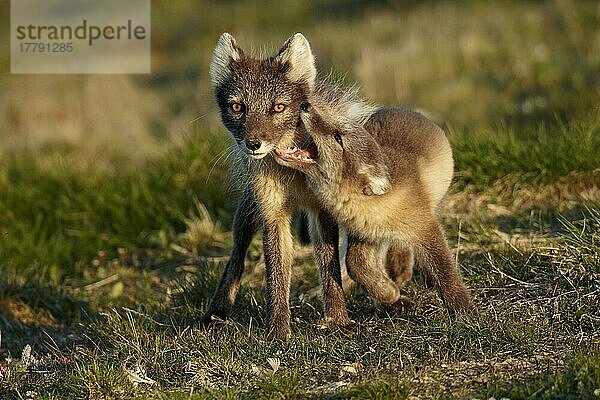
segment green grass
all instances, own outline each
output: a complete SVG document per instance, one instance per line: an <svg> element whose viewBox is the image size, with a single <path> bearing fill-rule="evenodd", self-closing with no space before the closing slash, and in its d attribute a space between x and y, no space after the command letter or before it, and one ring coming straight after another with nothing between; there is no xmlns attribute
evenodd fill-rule
<svg viewBox="0 0 600 400"><path fill-rule="evenodd" d="M563 370L555 374L534 377L522 382L507 384L494 382L489 390L489 394L498 397L505 397L513 399L591 399L600 397L600 356L597 348L592 348L573 356Z"/></svg>
<svg viewBox="0 0 600 400"><path fill-rule="evenodd" d="M119 247L146 253L156 249L164 250L185 227L185 221L197 213L195 201L207 205L216 216L226 220L234 204L226 198L234 190L216 183L225 179L227 168L224 160L218 158L228 149L220 134L217 142L217 136L204 133L204 137L190 140L157 161L153 161L133 171L88 171L72 170L70 164L58 156L38 161L25 154L8 157L0 161L0 224L3 228L3 245L0 249L0 259L5 260L5 269L12 270L34 268L42 278L60 282L66 278L65 272L72 278L74 273L83 274L87 264L73 270L73 263L87 263L101 251L107 252L106 258L115 258ZM211 141L216 141L216 150L207 151ZM141 258L140 263L149 262Z"/></svg>
<svg viewBox="0 0 600 400"><path fill-rule="evenodd" d="M556 182L560 178L574 172L593 171L600 168L597 151L600 147L600 113L596 112L587 116L564 123L556 122L549 126L543 123L534 128L506 128L481 130L470 132L452 132L450 137L455 154L458 183L465 185L474 184L479 190L499 179L511 174L521 174L520 181L531 185Z"/></svg>
<svg viewBox="0 0 600 400"><path fill-rule="evenodd" d="M298 297L306 291L297 285L312 274L294 279L292 337L289 343L267 341L262 328L264 321L264 303L261 274L252 274L247 278L232 320L203 331L193 325L216 281L221 266L198 261L193 264L201 273L180 273L170 284L172 292L155 293L155 299L139 297L134 309L118 308L102 312L84 324L84 328L64 346L53 346L49 338L45 342L46 350L25 364L17 359L2 364L12 373L3 383L5 395L9 396L29 390L52 396L122 398L134 395L140 398L175 398L192 394L194 398L357 398L407 398L411 395L464 397L467 393L522 398L585 398L600 387L597 350L587 351L597 345L600 320L597 303L599 263L597 231L600 221L598 208L589 208L581 222L564 222L563 237L549 247L516 250L512 248L499 249L482 258L477 251L462 255L462 262L477 298L479 315L448 318L435 294L416 283L406 291L417 302L415 315L391 315L361 296L349 299L349 306L355 325L345 332L333 332L318 327L322 316L318 297ZM278 359L280 366L274 370L269 358Z"/></svg>
<svg viewBox="0 0 600 400"><path fill-rule="evenodd" d="M146 76L0 76L0 371L0 398L181 399L326 399L492 398L531 399L596 398L600 397L600 156L600 74L600 17L596 2L410 2L322 1L303 3L285 0L266 8L247 1L222 5L180 0L153 3L153 74ZM322 304L315 290L319 278L308 248L298 248L291 291L292 339L287 343L267 341L264 332L265 307L261 241L257 238L249 250L247 272L231 319L203 331L197 325L227 259L232 240L230 226L239 188L228 179L230 142L220 125L207 78L208 59L219 33L230 30L245 49L264 45L273 50L295 30L308 36L324 76L330 67L349 82L358 81L365 95L378 104L410 105L424 110L447 129L455 154L456 178L442 210L448 237L477 303L478 314L449 318L435 292L425 289L419 274L404 292L416 303L413 314L390 313L360 293L347 297L347 306L355 323L345 331L331 331L321 326ZM0 69L8 70L8 49L0 55ZM0 20L8 23L8 7L0 7Z"/></svg>

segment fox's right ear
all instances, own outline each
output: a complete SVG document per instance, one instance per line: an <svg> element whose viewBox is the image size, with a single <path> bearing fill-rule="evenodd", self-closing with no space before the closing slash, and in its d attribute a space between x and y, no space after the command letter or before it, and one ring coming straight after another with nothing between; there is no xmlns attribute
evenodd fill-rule
<svg viewBox="0 0 600 400"><path fill-rule="evenodd" d="M243 57L243 51L237 44L236 40L228 33L223 33L220 37L213 54L209 72L211 84L213 89L225 81L231 74L230 64L232 61L237 62Z"/></svg>
<svg viewBox="0 0 600 400"><path fill-rule="evenodd" d="M359 162L358 173L361 178L362 190L363 194L368 196L375 195L382 195L388 192L392 189L391 178L384 157L382 150L371 134L362 127L355 127L362 134L354 136L354 140L359 140L359 143L354 150L360 154Z"/></svg>
<svg viewBox="0 0 600 400"><path fill-rule="evenodd" d="M370 174L364 177L363 181L363 185L362 191L364 195L370 196L374 194L377 195L382 195L390 191L392 187L389 174L387 170L387 167L383 166L383 169L379 169L376 174Z"/></svg>
<svg viewBox="0 0 600 400"><path fill-rule="evenodd" d="M301 33L296 33L285 42L275 59L283 64L289 64L289 68L286 74L289 80L293 82L301 81L306 83L311 91L314 87L317 73L316 71L315 60L308 41Z"/></svg>

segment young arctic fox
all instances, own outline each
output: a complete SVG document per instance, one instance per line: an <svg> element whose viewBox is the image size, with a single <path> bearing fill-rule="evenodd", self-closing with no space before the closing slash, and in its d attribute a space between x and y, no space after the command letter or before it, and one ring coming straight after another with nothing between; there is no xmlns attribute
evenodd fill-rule
<svg viewBox="0 0 600 400"><path fill-rule="evenodd" d="M453 161L451 149L443 131L420 114L409 110L389 109L368 120L364 125L357 124L341 116L324 113L314 106L306 108L300 114L302 122L313 142L299 155L282 149L275 150L284 165L301 170L306 176L308 185L321 203L348 232L348 245L346 264L350 276L371 296L385 304L392 305L402 301L400 294L400 283L390 278L381 264L381 252L391 246L404 246L415 249L419 265L427 280L434 284L450 313L470 308L471 304L470 294L451 255L438 218L438 207L450 184L453 172Z"/></svg>
<svg viewBox="0 0 600 400"><path fill-rule="evenodd" d="M228 262L202 321L204 325L212 323L214 317L226 318L234 305L244 267L244 258L254 234L262 225L265 260L266 284L267 334L270 338L285 339L290 335L289 291L293 250L290 226L292 212L299 207L308 212L311 218L311 238L320 272L323 295L325 319L330 326L343 326L350 322L344 302L338 254L338 226L307 187L305 177L296 170L281 165L273 154L274 150L287 150L291 155L304 140L298 129L300 108L309 100L325 112L343 116L358 124L364 123L376 110L357 98L352 92L344 91L318 81L316 75L315 61L308 42L303 35L298 33L289 38L276 55L263 59L257 59L246 54L231 35L225 33L220 37L214 52L210 68L210 78L220 110L223 123L235 141L236 166L244 166L247 183L234 217L233 232L233 248Z"/></svg>

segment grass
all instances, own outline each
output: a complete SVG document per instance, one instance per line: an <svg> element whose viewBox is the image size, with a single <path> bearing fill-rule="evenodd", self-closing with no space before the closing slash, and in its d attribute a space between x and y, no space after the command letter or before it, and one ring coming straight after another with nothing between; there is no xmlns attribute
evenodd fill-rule
<svg viewBox="0 0 600 400"><path fill-rule="evenodd" d="M179 186L181 194L162 198L162 190L194 165L196 156L183 156L196 147L192 140L144 169L147 178L134 182L154 196L136 198L149 209L126 210L112 206L123 202L133 180L127 173L110 177L85 174L63 177L63 186L80 194L54 204L54 218L44 220L54 235L38 234L31 244L19 238L21 251L7 258L2 279L2 303L6 310L2 332L5 355L2 393L17 398L30 390L48 398L128 398L234 398L382 398L491 396L517 398L584 398L600 388L598 377L598 300L600 207L592 202L571 209L573 218L551 216L557 226L542 233L525 223L519 228L474 214L461 220L459 259L477 300L479 316L448 318L435 294L423 288L418 279L406 291L417 302L415 315L391 315L361 295L350 297L348 307L356 324L346 332L332 332L319 326L322 305L311 289L319 283L308 251L300 250L292 289L293 339L288 343L269 343L264 336L264 296L259 242L251 247L250 267L232 319L204 332L195 326L218 279L230 241L227 232L194 204L193 184ZM23 186L6 185L13 220L23 223L23 232L36 226L37 218L27 218L34 209L40 215L49 210L44 202L35 202L47 184L25 191L30 184L22 178ZM482 189L484 182L458 182L449 200L458 214L469 193L493 195L493 189ZM90 213L87 221L88 239L68 234L72 227L63 225L61 217L83 207ZM45 258L60 266L76 259L73 269L58 269L62 273L45 275L44 269L34 270L43 257L33 251L53 249ZM31 180L52 174L14 159L13 168ZM27 343L33 343L33 356L25 363L19 353ZM533 190L549 180L513 181ZM492 148L506 138L491 136L483 148ZM531 212L537 205L524 202L515 214ZM589 188L598 187L598 175L586 184ZM524 174L520 169L508 169L508 174ZM506 187L512 181L490 180ZM465 174L478 175L465 164ZM504 230L509 240L492 232ZM39 278L24 279L23 271ZM562 202L557 194L547 201ZM268 359L275 359L279 366L274 368ZM210 205L210 191L203 200ZM518 157L507 150L507 158ZM179 210L171 213L166 204ZM61 197L52 190L50 198Z"/></svg>
<svg viewBox="0 0 600 400"><path fill-rule="evenodd" d="M208 7L207 2L153 2L153 74L146 77L0 76L0 398L183 399L327 398L334 399L496 398L527 399L596 398L600 396L600 190L599 37L597 4L590 2L408 2L400 7L393 2L279 2L268 9L249 2ZM404 292L416 302L413 314L389 313L360 293L347 296L348 309L355 323L345 331L332 331L322 326L317 272L308 247L297 246L291 295L293 337L288 344L265 340L264 262L259 238L251 245L237 307L232 318L203 331L197 325L227 259L232 239L229 229L239 189L228 180L228 141L212 104L206 69L216 37L224 30L236 34L242 46L279 43L295 30L305 32L317 54L321 72L333 68L350 82L358 80L367 96L380 104L408 104L425 110L447 128L455 153L456 177L443 211L448 238L475 297L478 314L449 318L436 294L425 288L418 274ZM8 9L0 6L0 20L8 20ZM0 55L0 68L7 68L7 58Z"/></svg>
<svg viewBox="0 0 600 400"><path fill-rule="evenodd" d="M600 391L597 387L598 380L600 379L600 358L597 347L588 352L576 354L568 363L565 369L555 375L549 377L545 376L529 378L526 382L509 385L497 383L490 388L489 393L501 397L506 397L514 399L545 398L563 398L567 399L596 398L600 396Z"/></svg>
<svg viewBox="0 0 600 400"><path fill-rule="evenodd" d="M149 251L175 239L176 232L184 231L186 221L198 212L193 201L208 205L215 214L222 217L231 213L232 204L226 200L227 192L217 185L207 186L212 173L215 180L224 175L226 165L206 150L208 144L203 140L190 141L165 157L159 162L149 162L138 170L124 173L72 170L69 162L60 157L32 161L27 154L9 157L1 161L0 185L2 192L0 207L0 224L11 229L4 234L0 257L6 261L5 267L12 270L33 267L37 269L36 261L43 259L45 264L43 277L58 282L64 279L64 271L72 276L74 271L64 265L94 258L101 249L110 249L105 257L116 258L119 247L131 249L142 248ZM222 144L218 155L226 151L226 145Z"/></svg>
<svg viewBox="0 0 600 400"><path fill-rule="evenodd" d="M550 127L543 125L533 129L519 129L503 128L495 130L482 130L466 133L452 132L451 139L453 148L457 155L456 161L458 172L457 179L460 184L467 185L471 184L481 189L500 179L517 172L521 174L520 180L532 184L541 184L555 182L562 177L576 171L595 171L599 167L596 151L600 146L600 113L595 113L566 124L557 122Z"/></svg>

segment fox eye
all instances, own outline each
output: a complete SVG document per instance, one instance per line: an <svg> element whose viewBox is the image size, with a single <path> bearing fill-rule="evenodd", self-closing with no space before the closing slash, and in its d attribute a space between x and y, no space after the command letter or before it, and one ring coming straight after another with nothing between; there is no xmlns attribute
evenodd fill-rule
<svg viewBox="0 0 600 400"><path fill-rule="evenodd" d="M334 135L334 139L343 147L343 143L342 138L340 134L341 133L336 132Z"/></svg>
<svg viewBox="0 0 600 400"><path fill-rule="evenodd" d="M284 111L286 107L284 104L278 103L273 106L273 111L277 113L280 113Z"/></svg>
<svg viewBox="0 0 600 400"><path fill-rule="evenodd" d="M235 113L239 113L242 112L243 108L243 105L240 103L235 102L230 105L231 110Z"/></svg>

